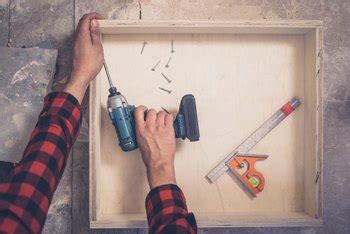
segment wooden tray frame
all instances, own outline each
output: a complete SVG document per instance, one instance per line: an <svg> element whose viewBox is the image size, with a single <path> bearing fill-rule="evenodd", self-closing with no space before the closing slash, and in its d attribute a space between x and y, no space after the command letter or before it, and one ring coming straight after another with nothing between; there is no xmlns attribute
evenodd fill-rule
<svg viewBox="0 0 350 234"><path fill-rule="evenodd" d="M305 76L313 76L317 79L316 83L315 100L317 104L317 109L315 118L316 126L316 135L317 141L316 150L317 154L315 162L305 162L315 164L311 166L315 171L316 191L308 196L315 196L316 203L309 211L307 206L305 212L309 214L313 213L312 217L296 217L289 219L276 217L271 219L264 219L264 217L252 220L248 217L237 220L218 222L211 221L198 223L200 227L265 227L298 226L313 226L322 224L321 213L322 215L322 172L323 144L323 77L322 66L323 60L322 56L323 38L323 25L322 21L237 21L215 22L199 22L177 21L173 22L155 21L131 21L101 20L99 23L102 34L301 34L305 36ZM90 87L89 139L90 143L89 148L89 206L90 228L139 228L148 226L145 222L131 222L126 219L117 221L113 220L98 220L99 204L99 196L97 186L97 179L99 167L98 160L99 138L100 118L99 120L100 111L99 104L100 100L97 97L99 93L99 85L93 81Z"/></svg>

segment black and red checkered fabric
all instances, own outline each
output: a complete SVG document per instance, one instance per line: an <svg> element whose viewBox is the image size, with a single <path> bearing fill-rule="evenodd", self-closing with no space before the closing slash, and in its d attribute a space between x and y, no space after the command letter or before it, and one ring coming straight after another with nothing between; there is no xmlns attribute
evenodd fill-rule
<svg viewBox="0 0 350 234"><path fill-rule="evenodd" d="M24 152L22 159L14 168L4 182L0 183L0 232L15 233L40 232L44 224L50 203L54 192L64 171L69 152L79 132L82 116L79 103L72 95L62 92L56 92L50 94L45 97L43 110L40 114L35 128L31 134L30 140Z"/></svg>
<svg viewBox="0 0 350 234"><path fill-rule="evenodd" d="M30 140L24 152L22 160L17 164L7 177L0 185L0 233L37 233L42 230L53 194L56 189L65 167L70 150L78 135L80 129L82 118L81 108L77 100L72 95L62 92L57 92L49 94L45 97L43 109L39 116L37 124L31 135ZM150 226L150 233L157 233L161 232L172 233L191 233L196 231L196 223L193 214L188 214L186 206L185 199L180 189L174 185L165 185L152 190L147 197L147 213Z"/></svg>
<svg viewBox="0 0 350 234"><path fill-rule="evenodd" d="M152 233L197 233L197 227L195 218L193 214L188 212L185 198L181 190L178 186L171 184L167 184L155 188L151 190L146 198L146 209L149 226L150 227L149 232Z"/></svg>

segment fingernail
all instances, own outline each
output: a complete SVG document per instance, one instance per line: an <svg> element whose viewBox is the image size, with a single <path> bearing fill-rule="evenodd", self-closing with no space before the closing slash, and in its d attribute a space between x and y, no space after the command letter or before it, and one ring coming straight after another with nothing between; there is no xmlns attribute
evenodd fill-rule
<svg viewBox="0 0 350 234"><path fill-rule="evenodd" d="M97 27L98 25L98 23L96 19L92 19L91 22L91 26L93 27Z"/></svg>

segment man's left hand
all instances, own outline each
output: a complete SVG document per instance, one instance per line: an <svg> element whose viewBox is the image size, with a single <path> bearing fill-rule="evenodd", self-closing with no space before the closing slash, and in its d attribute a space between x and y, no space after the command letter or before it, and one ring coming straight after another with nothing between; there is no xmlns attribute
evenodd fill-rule
<svg viewBox="0 0 350 234"><path fill-rule="evenodd" d="M84 96L86 90L90 83L96 76L101 69L103 64L104 58L102 45L101 40L101 35L97 19L104 19L101 15L97 13L91 13L83 16L78 23L74 45L73 50L73 69L69 80L64 91L70 93L77 98L80 104Z"/></svg>

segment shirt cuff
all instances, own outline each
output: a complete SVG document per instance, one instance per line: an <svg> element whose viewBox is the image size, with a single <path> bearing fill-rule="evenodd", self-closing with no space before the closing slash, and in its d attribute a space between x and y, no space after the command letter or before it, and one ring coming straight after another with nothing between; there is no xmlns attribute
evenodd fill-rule
<svg viewBox="0 0 350 234"><path fill-rule="evenodd" d="M150 225L155 216L162 215L166 215L177 211L181 213L184 211L187 212L186 200L184 195L180 188L176 185L172 184L165 184L167 185L162 185L154 188L150 191L146 198L146 206L147 218Z"/></svg>
<svg viewBox="0 0 350 234"><path fill-rule="evenodd" d="M44 100L44 106L42 111L39 117L43 117L47 115L56 115L63 119L70 135L74 139L76 138L79 132L80 127L82 120L82 110L81 106L76 98L72 95L68 93L64 92L52 92L47 95Z"/></svg>

